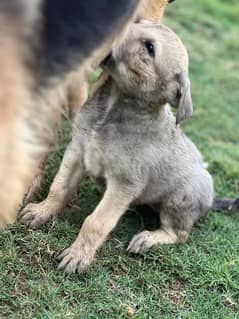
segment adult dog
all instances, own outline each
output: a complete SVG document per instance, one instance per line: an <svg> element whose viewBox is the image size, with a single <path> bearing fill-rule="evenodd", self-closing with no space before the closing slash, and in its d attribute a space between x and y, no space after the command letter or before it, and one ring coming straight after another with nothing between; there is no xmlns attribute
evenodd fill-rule
<svg viewBox="0 0 239 319"><path fill-rule="evenodd" d="M0 182L0 227L14 220L15 214L27 188L38 171L40 161L47 152L49 146L54 138L54 128L61 113L61 100L72 76L75 71L84 79L86 73L92 65L97 65L112 45L115 38L120 42L119 32L123 35L129 21L136 18L137 12L140 19L148 12L157 12L151 9L157 4L158 14L162 14L167 0L151 0L150 11L146 11L149 0L120 0L116 1L106 0L91 0L87 1L79 0L30 0L16 0L12 1L2 0L0 4L0 40L1 44L0 61Z"/></svg>

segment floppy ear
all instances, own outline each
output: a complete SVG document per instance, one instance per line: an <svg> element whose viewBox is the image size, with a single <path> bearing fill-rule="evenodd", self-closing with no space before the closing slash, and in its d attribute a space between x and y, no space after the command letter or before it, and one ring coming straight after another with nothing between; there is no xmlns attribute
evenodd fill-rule
<svg viewBox="0 0 239 319"><path fill-rule="evenodd" d="M181 73L178 75L178 79L179 87L178 94L177 105L174 105L177 107L176 124L178 124L192 115L193 111L193 107L192 102L190 88L190 82L188 78L185 74Z"/></svg>
<svg viewBox="0 0 239 319"><path fill-rule="evenodd" d="M193 107L192 102L190 90L190 82L188 77L186 73L184 72L180 72L175 75L174 80L170 81L169 82L166 86L166 97L165 95L166 100L169 104L177 109L176 120L176 124L178 124L192 115L193 111Z"/></svg>

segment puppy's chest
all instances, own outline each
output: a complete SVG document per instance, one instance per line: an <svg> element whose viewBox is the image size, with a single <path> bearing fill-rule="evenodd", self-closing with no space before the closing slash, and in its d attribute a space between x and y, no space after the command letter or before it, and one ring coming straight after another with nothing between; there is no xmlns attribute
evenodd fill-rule
<svg viewBox="0 0 239 319"><path fill-rule="evenodd" d="M104 170L103 151L100 145L98 137L96 131L92 130L87 139L87 143L85 144L85 148L84 161L85 167L88 173L94 177L100 177L104 176Z"/></svg>
<svg viewBox="0 0 239 319"><path fill-rule="evenodd" d="M96 116L89 120L89 132L88 132L85 145L84 160L85 167L88 173L94 177L104 177L105 173L105 164L107 153L107 146L111 137L109 133L109 126L111 126L111 120L112 112L114 104L117 99L117 95L110 95L105 97L103 93L103 100L98 102L96 104L99 109L95 112Z"/></svg>

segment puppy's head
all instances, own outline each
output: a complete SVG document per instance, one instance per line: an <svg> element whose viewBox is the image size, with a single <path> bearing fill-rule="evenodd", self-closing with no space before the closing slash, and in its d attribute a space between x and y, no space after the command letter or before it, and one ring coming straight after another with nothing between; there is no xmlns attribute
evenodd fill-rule
<svg viewBox="0 0 239 319"><path fill-rule="evenodd" d="M193 114L192 103L190 91L190 83L188 75L188 56L185 48L181 41L175 33L163 25L144 21L143 23L132 24L128 34L125 40L120 47L113 49L112 53L102 62L102 67L108 71L119 87L125 93L145 100L151 103L157 103L161 105L168 103L177 108L177 124Z"/></svg>

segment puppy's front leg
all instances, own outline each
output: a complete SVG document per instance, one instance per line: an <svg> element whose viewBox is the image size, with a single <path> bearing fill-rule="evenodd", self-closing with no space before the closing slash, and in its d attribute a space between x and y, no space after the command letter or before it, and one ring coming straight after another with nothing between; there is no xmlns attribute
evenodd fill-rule
<svg viewBox="0 0 239 319"><path fill-rule="evenodd" d="M116 183L108 183L106 191L103 198L91 215L87 217L75 242L59 256L60 263L58 268L66 271L67 272L82 272L92 261L98 248L102 245L106 238L116 225L120 218L137 195L137 189L130 186L130 188L127 186L125 187Z"/></svg>
<svg viewBox="0 0 239 319"><path fill-rule="evenodd" d="M46 199L40 203L36 204L31 203L26 206L21 213L22 217L21 222L31 228L37 228L41 226L47 222L50 218L54 217L61 212L75 191L80 180L84 174L84 167L82 157L82 153L80 145L73 142L71 142L66 151L63 158L59 171L56 176L51 186L50 191Z"/></svg>

